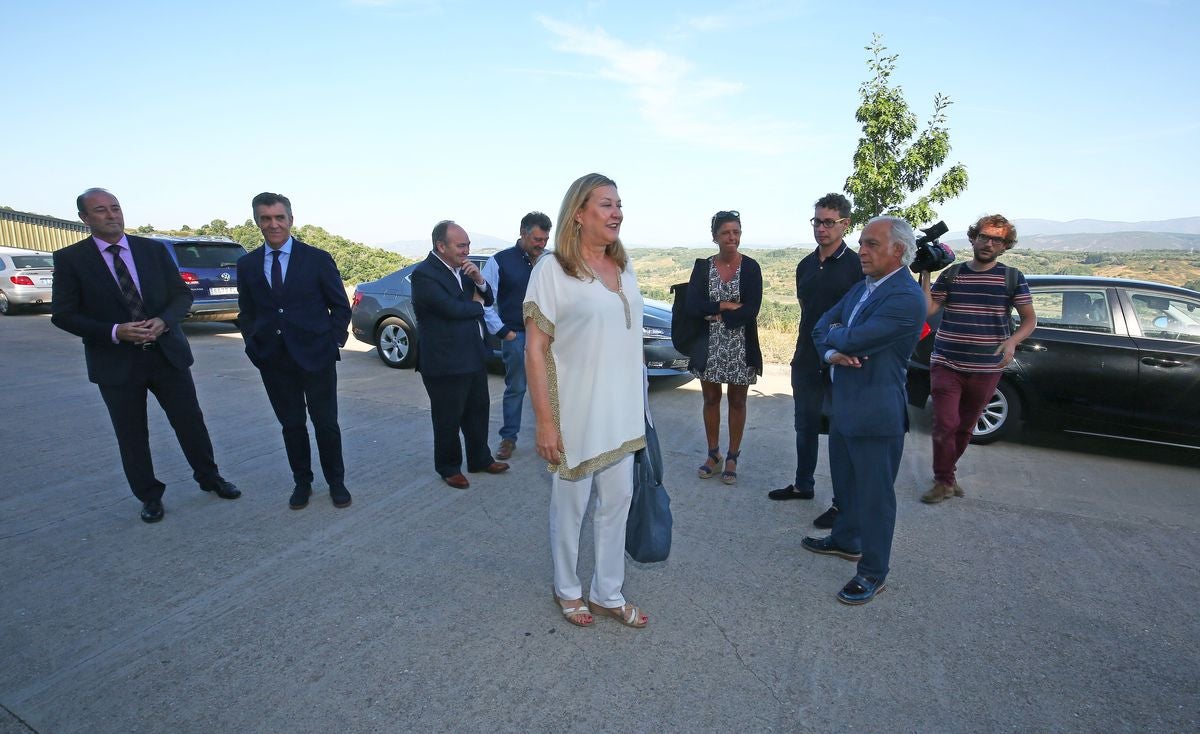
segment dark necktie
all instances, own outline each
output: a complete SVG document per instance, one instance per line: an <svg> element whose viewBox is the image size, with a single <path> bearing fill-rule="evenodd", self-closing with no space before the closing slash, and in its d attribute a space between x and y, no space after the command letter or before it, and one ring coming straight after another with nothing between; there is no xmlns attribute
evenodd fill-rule
<svg viewBox="0 0 1200 734"><path fill-rule="evenodd" d="M121 247L114 244L104 249L112 255L114 271L123 299L129 310L134 321L142 321L146 318L142 299L134 283L129 271L120 255Z"/></svg>
<svg viewBox="0 0 1200 734"><path fill-rule="evenodd" d="M283 285L283 281L282 270L280 260L280 250L273 250L271 253L273 257L273 261L271 267L271 286L273 291L277 294L281 292Z"/></svg>

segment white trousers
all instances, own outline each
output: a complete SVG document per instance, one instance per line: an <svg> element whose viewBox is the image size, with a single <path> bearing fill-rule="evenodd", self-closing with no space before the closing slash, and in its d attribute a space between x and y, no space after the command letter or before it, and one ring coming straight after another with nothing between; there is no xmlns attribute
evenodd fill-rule
<svg viewBox="0 0 1200 734"><path fill-rule="evenodd" d="M560 599L582 599L582 587L577 571L578 554L582 523L593 488L596 496L593 516L595 568L588 597L591 601L606 607L620 607L626 603L622 594L625 566L625 546L626 526L633 489L633 454L629 453L617 463L578 480L565 480L555 474L552 480L549 522L551 552L554 566L554 590Z"/></svg>

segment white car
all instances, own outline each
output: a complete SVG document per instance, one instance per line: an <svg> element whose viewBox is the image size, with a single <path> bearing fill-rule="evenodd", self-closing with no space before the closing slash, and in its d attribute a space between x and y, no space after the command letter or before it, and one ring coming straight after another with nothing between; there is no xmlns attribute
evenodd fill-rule
<svg viewBox="0 0 1200 734"><path fill-rule="evenodd" d="M53 279L53 258L52 253L8 247L0 247L0 315L8 315L24 307L42 306L51 304Z"/></svg>

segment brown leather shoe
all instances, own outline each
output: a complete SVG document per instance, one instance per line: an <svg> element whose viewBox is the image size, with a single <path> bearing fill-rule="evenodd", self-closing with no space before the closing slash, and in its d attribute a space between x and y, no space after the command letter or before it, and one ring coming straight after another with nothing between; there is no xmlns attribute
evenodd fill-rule
<svg viewBox="0 0 1200 734"><path fill-rule="evenodd" d="M470 485L468 479L462 474L460 473L446 477L443 477L444 481L450 486L456 489L468 489Z"/></svg>
<svg viewBox="0 0 1200 734"><path fill-rule="evenodd" d="M508 439L503 439L500 443L499 448L495 455L495 458L501 461L506 461L511 458L515 450L516 445L515 441Z"/></svg>
<svg viewBox="0 0 1200 734"><path fill-rule="evenodd" d="M965 492L961 486L955 481L951 486L952 491L954 496L960 498L965 497Z"/></svg>
<svg viewBox="0 0 1200 734"><path fill-rule="evenodd" d="M472 473L476 473L485 472L489 474L500 474L505 472L510 468L509 464L500 462L494 462L489 465L481 469L473 470L468 470Z"/></svg>
<svg viewBox="0 0 1200 734"><path fill-rule="evenodd" d="M923 503L932 504L939 503L949 498L954 496L954 490L949 486L935 482L931 488L925 493L920 498Z"/></svg>

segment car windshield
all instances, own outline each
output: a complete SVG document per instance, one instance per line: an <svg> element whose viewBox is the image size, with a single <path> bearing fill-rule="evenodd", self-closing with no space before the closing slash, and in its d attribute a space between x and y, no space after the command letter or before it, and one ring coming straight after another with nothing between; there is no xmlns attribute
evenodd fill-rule
<svg viewBox="0 0 1200 734"><path fill-rule="evenodd" d="M26 268L53 268L53 256L33 255L31 256L13 256L12 258L14 267L19 269Z"/></svg>
<svg viewBox="0 0 1200 734"><path fill-rule="evenodd" d="M194 243L182 242L173 244L180 268L206 268L229 267L235 266L237 261L245 252L241 246L234 243Z"/></svg>

